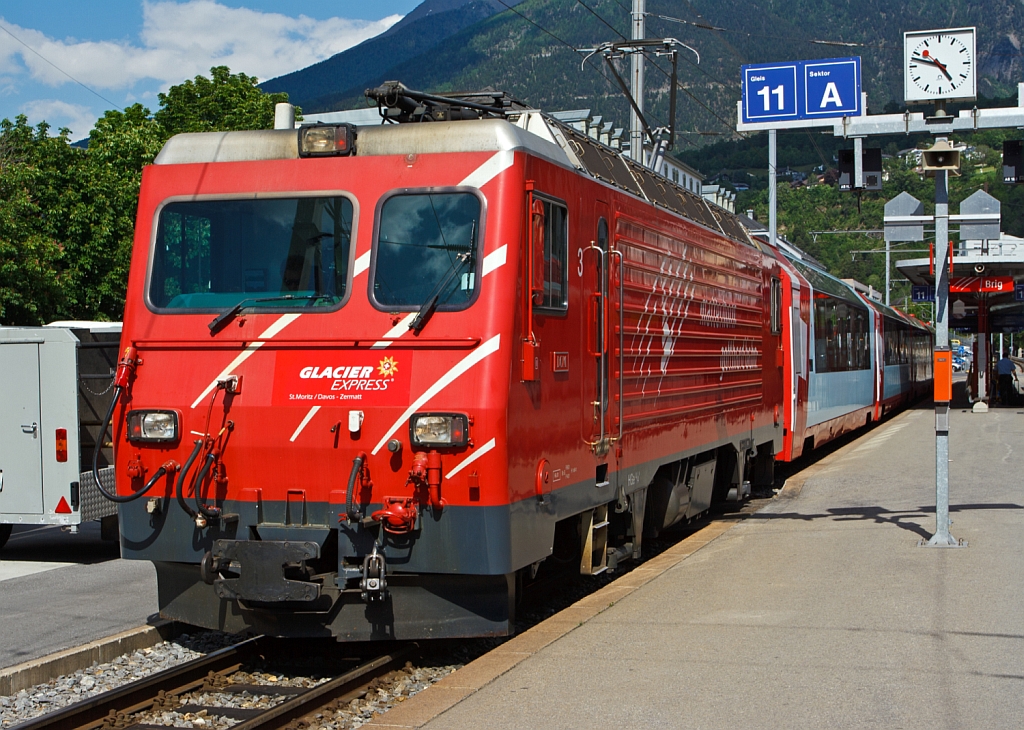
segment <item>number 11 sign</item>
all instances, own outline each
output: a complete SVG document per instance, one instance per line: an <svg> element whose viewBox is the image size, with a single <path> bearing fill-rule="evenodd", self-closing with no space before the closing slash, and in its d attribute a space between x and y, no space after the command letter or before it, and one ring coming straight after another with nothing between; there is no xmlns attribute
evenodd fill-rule
<svg viewBox="0 0 1024 730"><path fill-rule="evenodd" d="M771 123L780 126L812 126L814 120L861 115L861 66L859 57L748 65L742 67L742 79L741 124Z"/></svg>

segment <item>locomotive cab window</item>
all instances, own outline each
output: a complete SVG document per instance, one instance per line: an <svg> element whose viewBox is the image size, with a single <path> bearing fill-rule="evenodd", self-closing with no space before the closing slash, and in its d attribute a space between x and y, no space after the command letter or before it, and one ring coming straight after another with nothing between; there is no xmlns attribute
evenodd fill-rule
<svg viewBox="0 0 1024 730"><path fill-rule="evenodd" d="M148 289L149 305L157 310L184 311L215 311L245 302L256 308L292 308L315 309L334 308L344 300L347 288L353 215L353 202L342 196L169 202L160 210Z"/></svg>
<svg viewBox="0 0 1024 730"><path fill-rule="evenodd" d="M778 335L782 333L782 296L781 281L776 278L771 278L770 283L770 326L772 334Z"/></svg>
<svg viewBox="0 0 1024 730"><path fill-rule="evenodd" d="M442 312L463 309L471 304L476 294L480 243L482 239L481 222L481 200L472 192L414 192L393 195L384 200L379 211L375 262L372 283L372 299L382 309L411 310L432 303L432 308Z"/></svg>
<svg viewBox="0 0 1024 730"><path fill-rule="evenodd" d="M542 267L543 271L543 290L535 309L562 312L567 311L568 291L567 281L568 259L568 214L565 206L545 199L537 198L543 205L544 212L543 255Z"/></svg>

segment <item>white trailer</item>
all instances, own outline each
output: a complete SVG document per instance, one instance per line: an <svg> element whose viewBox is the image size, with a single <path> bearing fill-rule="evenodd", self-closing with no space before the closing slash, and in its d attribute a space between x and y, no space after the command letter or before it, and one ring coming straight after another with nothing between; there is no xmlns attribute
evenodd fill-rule
<svg viewBox="0 0 1024 730"><path fill-rule="evenodd" d="M112 381L118 357L121 323L100 322L60 322L42 327L0 327L0 548L5 544L14 525L62 525L75 530L82 521L101 520L103 536L116 539L117 505L102 497L91 475L93 448L104 426L101 422L113 395ZM112 449L104 442L99 460L101 483L110 492L114 492Z"/></svg>

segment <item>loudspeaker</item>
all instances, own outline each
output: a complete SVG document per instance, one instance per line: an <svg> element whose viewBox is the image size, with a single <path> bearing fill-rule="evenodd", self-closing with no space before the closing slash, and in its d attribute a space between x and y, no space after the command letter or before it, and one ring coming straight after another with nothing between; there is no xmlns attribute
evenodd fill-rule
<svg viewBox="0 0 1024 730"><path fill-rule="evenodd" d="M960 160L960 151L955 149L946 140L938 140L931 149L922 151L922 166L926 173L944 170L959 174Z"/></svg>

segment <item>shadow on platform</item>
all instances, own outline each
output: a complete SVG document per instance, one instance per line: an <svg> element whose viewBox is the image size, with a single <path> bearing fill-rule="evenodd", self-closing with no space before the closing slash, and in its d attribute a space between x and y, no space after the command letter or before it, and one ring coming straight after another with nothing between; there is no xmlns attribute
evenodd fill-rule
<svg viewBox="0 0 1024 730"><path fill-rule="evenodd" d="M870 521L882 525L891 525L910 532L924 538L929 538L932 533L929 529L905 520L925 517L935 513L935 506L931 505L912 510L891 510L881 507L856 507L828 509L823 513L806 514L797 512L767 513L760 512L749 515L747 519L766 520L786 519L799 521L830 520L837 522L851 522ZM949 506L950 513L980 510L1024 510L1024 505L1009 503L977 504L953 504Z"/></svg>

